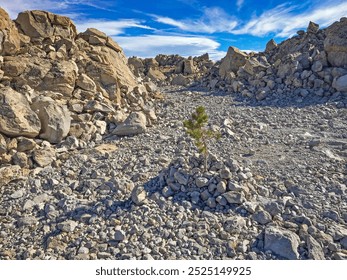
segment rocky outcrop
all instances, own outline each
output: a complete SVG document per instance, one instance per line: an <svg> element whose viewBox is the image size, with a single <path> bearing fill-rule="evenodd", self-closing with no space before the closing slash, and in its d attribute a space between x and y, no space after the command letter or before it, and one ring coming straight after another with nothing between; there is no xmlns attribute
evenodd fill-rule
<svg viewBox="0 0 347 280"><path fill-rule="evenodd" d="M41 39L50 38L54 36L59 36L66 39L74 39L77 34L76 28L72 21L67 17L62 16L54 14L44 11L33 10L35 11L27 11L20 13L15 21L18 26L18 29L25 35L32 39Z"/></svg>
<svg viewBox="0 0 347 280"><path fill-rule="evenodd" d="M92 27L78 34L75 25L69 18L44 11L27 11L20 13L15 21L10 20L5 10L0 10L0 101L0 124L1 146L0 163L13 163L22 167L45 166L53 163L51 152L47 153L47 143L76 149L88 145L88 141L102 141L102 134L111 133L117 126L128 127L129 123L122 124L131 113L145 115L145 121L136 133L144 132L147 125L152 125L156 119L151 101L161 97L157 90L139 83L127 64L127 60L120 46L104 33ZM20 137L30 140L9 147L8 143L17 143ZM135 135L134 130L123 130L122 135ZM55 153L55 145L50 148ZM65 137L72 137L65 142ZM151 117L146 115L151 111Z"/></svg>
<svg viewBox="0 0 347 280"><path fill-rule="evenodd" d="M20 37L17 28L16 28L14 23L10 20L9 16L6 11L1 8L0 9L0 55L13 55L19 50L20 46Z"/></svg>

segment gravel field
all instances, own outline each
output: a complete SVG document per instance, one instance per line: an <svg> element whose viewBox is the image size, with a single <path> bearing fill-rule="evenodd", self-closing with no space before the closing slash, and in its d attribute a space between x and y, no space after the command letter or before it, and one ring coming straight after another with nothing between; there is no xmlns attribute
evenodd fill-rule
<svg viewBox="0 0 347 280"><path fill-rule="evenodd" d="M106 134L100 142L90 142L86 148L68 151L58 146L58 157L51 167L39 168L0 189L0 259L347 259L347 202L346 198L347 118L347 97L343 95L328 97L309 96L299 100L295 96L287 98L271 96L259 102L224 93L209 92L195 88L167 87L161 89L165 96L164 100L156 104L157 123L143 134L131 137L121 137ZM209 171L203 172L201 159L191 139L186 135L182 123L200 104L206 107L211 128L221 132L221 139L210 144Z"/></svg>

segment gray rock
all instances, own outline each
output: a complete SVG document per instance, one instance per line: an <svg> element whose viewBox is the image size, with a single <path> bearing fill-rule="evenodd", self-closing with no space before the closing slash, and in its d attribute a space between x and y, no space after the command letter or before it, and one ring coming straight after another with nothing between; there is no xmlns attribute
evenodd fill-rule
<svg viewBox="0 0 347 280"><path fill-rule="evenodd" d="M142 186L138 186L134 188L131 195L132 202L136 204L137 205L143 205L145 202L147 195L146 197L146 192Z"/></svg>
<svg viewBox="0 0 347 280"><path fill-rule="evenodd" d="M307 246L308 250L309 258L315 260L323 260L325 259L324 254L324 252L321 246L312 236L308 236L307 239Z"/></svg>
<svg viewBox="0 0 347 280"><path fill-rule="evenodd" d="M203 187L208 186L208 184L209 180L207 178L203 177L198 177L197 179L196 177L195 183L198 188L202 188Z"/></svg>
<svg viewBox="0 0 347 280"><path fill-rule="evenodd" d="M215 208L216 206L216 199L212 197L211 197L209 198L208 198L206 202L207 206L211 208Z"/></svg>
<svg viewBox="0 0 347 280"><path fill-rule="evenodd" d="M192 193L190 194L192 203L195 204L199 203L200 199L200 192L196 191L192 191L194 192L190 192Z"/></svg>
<svg viewBox="0 0 347 280"><path fill-rule="evenodd" d="M230 179L232 175L229 169L227 168L223 168L225 169L221 169L220 172L220 177L223 179Z"/></svg>
<svg viewBox="0 0 347 280"><path fill-rule="evenodd" d="M347 92L347 75L345 75L338 78L335 78L332 85L337 91L346 92Z"/></svg>
<svg viewBox="0 0 347 280"><path fill-rule="evenodd" d="M166 196L166 198L171 196L174 195L175 192L173 191L171 187L167 186L166 186L162 189L162 193L165 198Z"/></svg>
<svg viewBox="0 0 347 280"><path fill-rule="evenodd" d="M180 172L176 172L175 174L174 172L174 177L179 184L183 185L187 185L188 183L189 177L186 175Z"/></svg>
<svg viewBox="0 0 347 280"><path fill-rule="evenodd" d="M225 220L223 226L225 231L231 233L239 232L245 228L246 226L246 222L244 218L240 216L233 216L235 217L231 217Z"/></svg>
<svg viewBox="0 0 347 280"><path fill-rule="evenodd" d="M34 226L38 224L38 221L35 217L31 216L24 216L26 217L22 217L17 220L17 223L18 227L21 227Z"/></svg>
<svg viewBox="0 0 347 280"><path fill-rule="evenodd" d="M125 232L123 230L119 229L118 228L115 232L115 233L114 237L116 241L122 241L124 240L126 236L125 237Z"/></svg>
<svg viewBox="0 0 347 280"><path fill-rule="evenodd" d="M266 228L264 234L264 251L270 250L275 254L286 259L293 259L295 260L299 258L298 248L300 241L299 237L294 233L288 230L276 227L271 226Z"/></svg>
<svg viewBox="0 0 347 280"><path fill-rule="evenodd" d="M252 217L255 221L262 225L268 224L268 223L272 222L272 218L270 214L267 211L261 210L253 214Z"/></svg>
<svg viewBox="0 0 347 280"><path fill-rule="evenodd" d="M21 198L24 194L24 189L20 189L11 194L11 198L16 199Z"/></svg>
<svg viewBox="0 0 347 280"><path fill-rule="evenodd" d="M245 201L245 197L244 197L243 193L232 191L230 191L223 194L222 195L227 201L228 203L233 204L241 204Z"/></svg>
<svg viewBox="0 0 347 280"><path fill-rule="evenodd" d="M311 69L313 72L318 72L322 71L323 67L323 65L321 61L315 61L312 66Z"/></svg>
<svg viewBox="0 0 347 280"><path fill-rule="evenodd" d="M221 192L221 194L226 192L226 185L225 181L220 181L217 185L216 191L217 190L220 194Z"/></svg>
<svg viewBox="0 0 347 280"><path fill-rule="evenodd" d="M208 200L211 196L211 194L207 189L203 191L200 195L201 199L204 201Z"/></svg>
<svg viewBox="0 0 347 280"><path fill-rule="evenodd" d="M57 228L64 232L73 232L75 229L77 225L77 222L72 220L69 220L62 222L57 225Z"/></svg>
<svg viewBox="0 0 347 280"><path fill-rule="evenodd" d="M347 250L347 236L345 237L344 238L340 240L340 243L343 249Z"/></svg>

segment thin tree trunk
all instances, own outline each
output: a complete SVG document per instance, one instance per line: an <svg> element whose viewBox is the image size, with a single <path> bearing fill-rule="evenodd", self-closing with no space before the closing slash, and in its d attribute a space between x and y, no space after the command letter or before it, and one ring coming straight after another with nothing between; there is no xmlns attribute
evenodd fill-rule
<svg viewBox="0 0 347 280"><path fill-rule="evenodd" d="M207 145L205 141L204 144L205 148L204 153L204 171L207 172L207 168L208 154Z"/></svg>

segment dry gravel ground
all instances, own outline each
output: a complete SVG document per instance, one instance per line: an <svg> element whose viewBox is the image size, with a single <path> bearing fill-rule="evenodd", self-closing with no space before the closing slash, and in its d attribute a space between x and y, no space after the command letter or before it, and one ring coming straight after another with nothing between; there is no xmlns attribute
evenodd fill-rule
<svg viewBox="0 0 347 280"><path fill-rule="evenodd" d="M310 259L347 259L347 203L346 199L347 119L347 97L342 95L327 98L315 96L299 99L295 96L272 96L260 102L244 99L240 96L194 89L174 88L162 88L167 98L156 105L158 123L144 134L132 137L106 136L102 143L90 143L88 148L75 151L62 152L53 167L35 170L32 174L12 182L0 190L0 259L9 259L200 259L283 259L287 258ZM229 181L244 187L245 201L238 203L227 203L214 192L211 182L218 183L222 180L218 172L204 174L198 166L196 172L209 181L205 188L186 191L184 187L173 191L170 187L163 190L162 178L166 176L168 181L180 180L177 176L170 179L170 166L183 167L185 159L195 157L196 151L192 141L185 134L182 121L188 118L198 105L204 105L210 118L211 127L221 131L223 138L211 144L210 149L219 168L238 165ZM204 191L210 196L209 202L217 201L216 205L207 204L200 194Z"/></svg>

